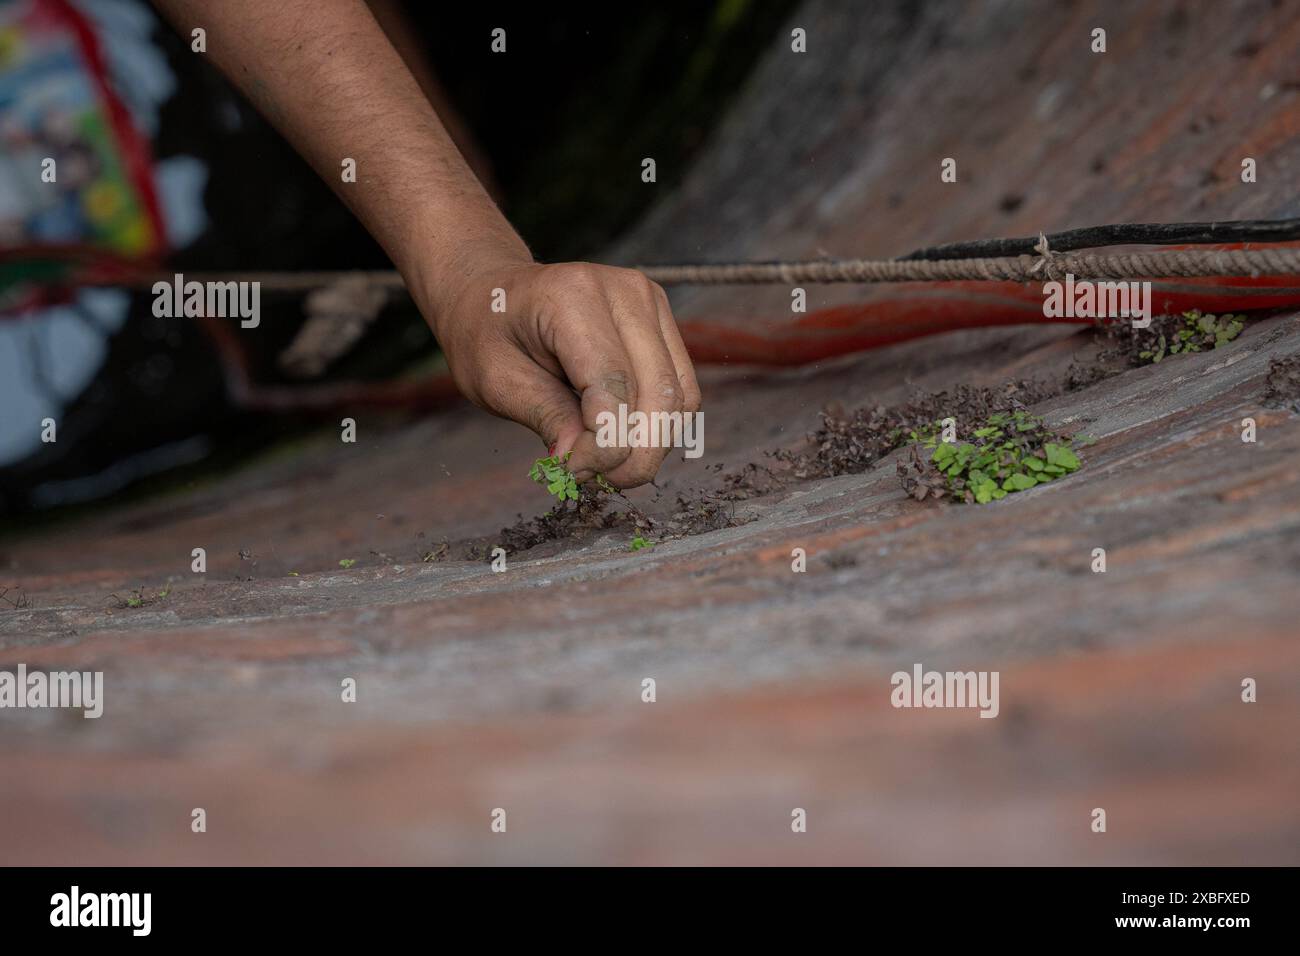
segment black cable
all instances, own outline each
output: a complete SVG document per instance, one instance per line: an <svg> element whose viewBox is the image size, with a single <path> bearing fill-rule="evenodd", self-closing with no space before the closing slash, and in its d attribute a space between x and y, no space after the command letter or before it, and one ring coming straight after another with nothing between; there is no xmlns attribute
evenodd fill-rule
<svg viewBox="0 0 1300 956"><path fill-rule="evenodd" d="M1086 227L1046 235L1050 250L1063 252L1104 246L1188 244L1231 242L1279 242L1300 239L1300 219L1281 219L1183 223L1128 223ZM1040 237L1023 237L965 241L922 248L900 258L906 260L964 259L1036 254Z"/></svg>

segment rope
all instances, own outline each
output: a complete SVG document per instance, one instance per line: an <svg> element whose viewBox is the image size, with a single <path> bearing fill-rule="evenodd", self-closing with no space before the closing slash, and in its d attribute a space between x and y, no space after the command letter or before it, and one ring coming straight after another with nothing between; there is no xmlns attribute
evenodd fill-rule
<svg viewBox="0 0 1300 956"><path fill-rule="evenodd" d="M1048 250L1039 255L933 260L826 260L822 261L643 266L637 267L653 280L663 284L860 283L971 280L998 281L1040 281L1073 275L1077 279L1123 279L1173 277L1300 275L1300 248L1279 247L1244 250L1186 250L1135 252L1101 255L1093 253L1060 253Z"/></svg>
<svg viewBox="0 0 1300 956"><path fill-rule="evenodd" d="M1105 254L1046 251L1036 255L947 259L829 260L647 265L635 267L660 284L728 284L875 283L967 280L986 281L1041 281L1073 275L1077 279L1134 279L1139 278L1286 275L1300 274L1300 247L1266 247L1229 250L1167 250ZM264 292L305 293L344 282L401 291L405 282L395 270L372 271L184 273L185 281L216 282L259 282ZM158 281L171 282L175 273L153 273L132 278L107 280L106 285L148 288Z"/></svg>

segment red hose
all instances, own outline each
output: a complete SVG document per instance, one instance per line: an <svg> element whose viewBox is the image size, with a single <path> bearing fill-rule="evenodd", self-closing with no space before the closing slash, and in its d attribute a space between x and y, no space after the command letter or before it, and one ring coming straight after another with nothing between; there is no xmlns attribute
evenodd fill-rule
<svg viewBox="0 0 1300 956"><path fill-rule="evenodd" d="M679 322L683 338L694 361L703 364L750 364L762 366L796 366L944 332L986 327L1050 323L1092 324L1092 318L1048 318L1043 315L1043 283L961 281L901 284L869 292L866 301L816 311L793 320L771 320L759 323L750 318L733 320L697 319ZM1177 313L1197 309L1207 313L1244 312L1300 306L1300 278L1293 276L1152 279L1152 310L1155 315ZM1196 246L1203 249L1240 248L1236 246Z"/></svg>

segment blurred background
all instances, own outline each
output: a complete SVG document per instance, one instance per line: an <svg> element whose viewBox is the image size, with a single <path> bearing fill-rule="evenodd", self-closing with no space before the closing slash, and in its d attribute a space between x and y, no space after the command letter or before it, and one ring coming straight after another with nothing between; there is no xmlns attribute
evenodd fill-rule
<svg viewBox="0 0 1300 956"><path fill-rule="evenodd" d="M4 0L0 5L0 513L13 523L115 494L156 490L232 464L334 409L288 398L274 409L241 400L203 323L156 319L147 291L77 287L78 282L111 275L122 260L178 271L375 269L388 267L387 258L324 184L206 60L160 20L145 0ZM523 7L504 13L487 6L375 0L370 5L446 121L462 150L542 261L592 257L646 210L655 190L627 188L627 171L654 154L662 187L674 186L793 4L782 0L630 5L574 3L557 10ZM265 386L377 381L437 369L436 343L408 299L395 296L346 353L309 375L294 374L277 361L304 323L302 295L265 293L261 334L240 342L238 374ZM508 57L490 53L491 30L508 26ZM42 158L55 157L60 175L54 188L40 179ZM57 421L57 442L41 443L41 421Z"/></svg>

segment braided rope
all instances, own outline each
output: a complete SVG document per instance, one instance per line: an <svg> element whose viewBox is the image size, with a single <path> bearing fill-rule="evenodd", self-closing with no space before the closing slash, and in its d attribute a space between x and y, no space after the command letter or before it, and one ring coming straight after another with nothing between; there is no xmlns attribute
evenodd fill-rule
<svg viewBox="0 0 1300 956"><path fill-rule="evenodd" d="M1250 249L1216 250L1158 250L1107 254L1045 251L1037 255L944 259L830 260L651 265L633 266L660 284L725 284L878 283L967 280L1028 282L1063 279L1068 273L1078 279L1123 279L1177 277L1300 275L1300 247L1261 246ZM185 273L186 280L211 281L256 281L267 292L304 293L344 282L397 291L404 288L403 278L394 270L369 271ZM148 288L156 281L171 281L172 274L150 273L127 278L116 278L90 284Z"/></svg>
<svg viewBox="0 0 1300 956"><path fill-rule="evenodd" d="M1041 281L1073 275L1077 279L1123 279L1173 277L1300 275L1300 248L1277 247L1242 250L1171 250L1109 254L1048 252L1044 254L986 258L923 260L832 260L789 262L638 266L649 278L662 284L863 283L968 280L1001 281Z"/></svg>

